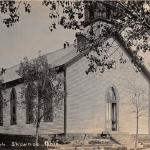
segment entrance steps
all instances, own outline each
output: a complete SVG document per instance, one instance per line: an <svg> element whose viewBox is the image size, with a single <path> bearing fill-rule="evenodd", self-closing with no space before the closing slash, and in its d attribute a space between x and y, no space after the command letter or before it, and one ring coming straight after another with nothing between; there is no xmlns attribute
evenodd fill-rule
<svg viewBox="0 0 150 150"><path fill-rule="evenodd" d="M127 147L127 149L134 149L135 145L135 136L128 134L112 134L112 138L114 139L119 143L125 147ZM138 141L137 146L137 148L143 148L143 146L142 142Z"/></svg>
<svg viewBox="0 0 150 150"><path fill-rule="evenodd" d="M139 140L143 145L144 148L149 148L150 150L150 135L140 135Z"/></svg>

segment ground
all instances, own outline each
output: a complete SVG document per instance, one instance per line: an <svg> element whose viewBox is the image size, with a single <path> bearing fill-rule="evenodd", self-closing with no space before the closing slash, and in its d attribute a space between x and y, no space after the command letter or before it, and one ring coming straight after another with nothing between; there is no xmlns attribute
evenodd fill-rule
<svg viewBox="0 0 150 150"><path fill-rule="evenodd" d="M97 136L90 138L79 139L69 140L71 141L67 144L50 143L52 142L46 143L44 147L39 147L38 150L133 150L134 148L134 136L132 136L126 135L122 137L127 141L127 136L129 140L130 138L130 143L128 140L128 144L125 142L126 145L125 145L122 143L120 143L116 140L115 140L113 136L102 138L98 136ZM139 141L138 150L150 150L150 138L147 136L145 136L139 139ZM27 147L20 146L16 147L1 147L0 150L35 150L35 147ZM119 140L122 142L124 141Z"/></svg>

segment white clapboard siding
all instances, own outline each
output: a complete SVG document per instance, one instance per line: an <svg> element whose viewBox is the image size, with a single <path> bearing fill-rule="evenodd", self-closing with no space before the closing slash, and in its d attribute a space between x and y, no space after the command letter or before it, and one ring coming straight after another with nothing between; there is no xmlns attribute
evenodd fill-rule
<svg viewBox="0 0 150 150"><path fill-rule="evenodd" d="M146 90L146 95L148 95L148 84L145 79L141 73L135 73L133 66L128 58L124 52L124 56L127 60L127 64L120 64L118 59L120 54L116 53L113 57L117 60L116 69L113 69L102 74L99 72L87 74L85 72L88 67L88 62L85 57L81 59L69 67L67 69L67 76L66 74L67 82L67 133L99 133L105 131L106 99L106 92L109 87L113 85L117 88L119 95L119 132L129 132L133 133L135 130L135 116L131 112L132 108L130 102L132 93L130 87L130 82L136 83L143 86ZM140 127L139 129L141 133L148 133L148 117L143 117L140 121ZM148 103L148 98L147 96L145 102ZM123 52L122 49L119 49L120 52ZM148 108L145 113L148 114ZM116 44L118 43L113 42Z"/></svg>

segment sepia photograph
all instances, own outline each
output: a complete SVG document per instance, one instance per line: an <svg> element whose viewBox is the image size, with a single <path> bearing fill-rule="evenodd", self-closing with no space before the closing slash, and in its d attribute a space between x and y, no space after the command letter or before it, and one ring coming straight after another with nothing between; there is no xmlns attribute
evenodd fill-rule
<svg viewBox="0 0 150 150"><path fill-rule="evenodd" d="M0 0L0 150L150 150L150 0L26 0Z"/></svg>

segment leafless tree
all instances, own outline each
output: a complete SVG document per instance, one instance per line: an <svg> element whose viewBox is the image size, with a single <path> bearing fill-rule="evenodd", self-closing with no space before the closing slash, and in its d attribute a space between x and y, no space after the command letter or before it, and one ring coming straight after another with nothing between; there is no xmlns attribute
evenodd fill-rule
<svg viewBox="0 0 150 150"><path fill-rule="evenodd" d="M139 86L135 86L135 84L133 85L134 84L129 84L131 85L132 93L133 93L131 97L131 102L130 100L133 109L132 110L131 114L134 114L136 118L136 126L135 141L135 150L137 149L138 140L139 132L139 121L141 117L146 115L146 109L148 106L148 105L147 101L145 97L146 91L145 89Z"/></svg>

